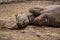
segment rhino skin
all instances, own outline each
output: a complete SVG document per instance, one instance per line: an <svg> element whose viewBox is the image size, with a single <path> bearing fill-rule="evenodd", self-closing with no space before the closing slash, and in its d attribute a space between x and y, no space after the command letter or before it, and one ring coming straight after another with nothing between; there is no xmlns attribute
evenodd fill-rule
<svg viewBox="0 0 60 40"><path fill-rule="evenodd" d="M30 24L32 24L34 17L31 13L25 13L27 14L23 14L19 16L16 16L16 22L19 28L25 27Z"/></svg>
<svg viewBox="0 0 60 40"><path fill-rule="evenodd" d="M40 12L44 10L44 8L42 7L32 7L34 8L30 8L29 11L31 13L36 17L40 15L42 13Z"/></svg>
<svg viewBox="0 0 60 40"><path fill-rule="evenodd" d="M13 25L13 27L9 27L9 29L14 29L15 28L16 29L16 28L19 28L19 29L24 28L30 24L32 24L34 17L31 13L25 13L25 14L19 15L17 14L15 15L15 18L16 18L16 24L17 26L15 26ZM18 27L17 27L18 26Z"/></svg>
<svg viewBox="0 0 60 40"><path fill-rule="evenodd" d="M38 26L42 25L46 25L47 27L47 25L54 26L60 26L60 5L50 5L52 6L47 6L45 10L42 12L44 14L41 14L37 17L34 19L33 24L36 25L40 25Z"/></svg>

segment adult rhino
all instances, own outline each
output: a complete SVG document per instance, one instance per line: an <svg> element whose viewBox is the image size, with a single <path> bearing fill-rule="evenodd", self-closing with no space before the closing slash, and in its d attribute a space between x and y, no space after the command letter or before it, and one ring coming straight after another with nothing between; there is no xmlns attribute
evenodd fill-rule
<svg viewBox="0 0 60 40"><path fill-rule="evenodd" d="M60 5L53 5L45 7L45 11L44 9L39 16L34 19L33 24L36 25L40 25L38 26L45 25L56 26L60 26Z"/></svg>

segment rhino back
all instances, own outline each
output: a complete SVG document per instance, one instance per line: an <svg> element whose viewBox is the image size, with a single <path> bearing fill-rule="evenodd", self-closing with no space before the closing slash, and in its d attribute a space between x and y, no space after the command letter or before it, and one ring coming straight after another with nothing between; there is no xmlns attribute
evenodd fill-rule
<svg viewBox="0 0 60 40"><path fill-rule="evenodd" d="M49 23L54 26L60 26L60 5L55 5L57 6L53 5L55 6L48 7L46 11L44 12L46 13L48 14L46 14L49 20Z"/></svg>
<svg viewBox="0 0 60 40"><path fill-rule="evenodd" d="M43 11L44 13L47 12L47 13L50 12L56 12L54 13L59 12L60 12L60 5L53 5L45 7L45 10Z"/></svg>

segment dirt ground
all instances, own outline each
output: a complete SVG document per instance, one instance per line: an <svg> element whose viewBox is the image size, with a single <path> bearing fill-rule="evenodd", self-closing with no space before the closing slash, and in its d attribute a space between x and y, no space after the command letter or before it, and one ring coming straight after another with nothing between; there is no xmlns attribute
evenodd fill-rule
<svg viewBox="0 0 60 40"><path fill-rule="evenodd" d="M41 6L45 7L49 5L60 5L60 2L56 2L46 1L41 2L43 1L34 1L32 2L27 2L19 3L5 4L0 4L0 40L60 40L60 27L56 27L58 28L54 27L43 26L41 27L42 26L37 26L29 25L25 28L21 30L20 29L18 30L11 30L7 29L7 27L11 27L11 25L15 24L15 16L13 16L17 13L21 14L20 15L24 13L27 13L29 8L36 6L40 7Z"/></svg>

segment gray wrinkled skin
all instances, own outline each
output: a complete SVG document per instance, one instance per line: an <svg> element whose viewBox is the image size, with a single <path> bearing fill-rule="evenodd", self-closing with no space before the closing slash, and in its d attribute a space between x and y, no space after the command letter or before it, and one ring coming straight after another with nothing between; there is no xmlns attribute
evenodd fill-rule
<svg viewBox="0 0 60 40"><path fill-rule="evenodd" d="M45 14L41 14L41 15L35 18L33 22L34 25L40 26L44 25L48 25L47 21L46 16Z"/></svg>
<svg viewBox="0 0 60 40"><path fill-rule="evenodd" d="M40 7L32 7L34 8L30 8L29 11L31 13L36 17L40 15L41 13L42 10L43 12L44 8Z"/></svg>
<svg viewBox="0 0 60 40"><path fill-rule="evenodd" d="M32 24L35 17L32 13L26 13L27 16L29 20L29 24Z"/></svg>
<svg viewBox="0 0 60 40"><path fill-rule="evenodd" d="M24 14L20 16L17 16L16 18L16 22L19 28L22 27L24 27L28 25L29 21L28 17Z"/></svg>
<svg viewBox="0 0 60 40"><path fill-rule="evenodd" d="M34 17L31 13L28 13L20 15L17 14L15 15L16 19L16 21L17 26L16 26L9 28L12 29L17 28L18 25L18 27L19 28L23 28L27 26L27 25L32 24Z"/></svg>
<svg viewBox="0 0 60 40"><path fill-rule="evenodd" d="M46 9L41 13L44 13L40 15L34 19L34 25L40 25L38 26L43 25L47 25L56 26L60 26L60 5L53 5L46 7Z"/></svg>

